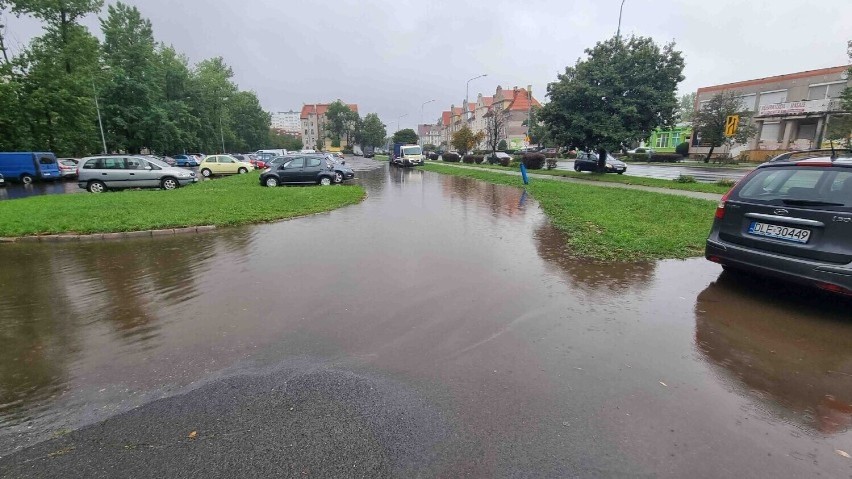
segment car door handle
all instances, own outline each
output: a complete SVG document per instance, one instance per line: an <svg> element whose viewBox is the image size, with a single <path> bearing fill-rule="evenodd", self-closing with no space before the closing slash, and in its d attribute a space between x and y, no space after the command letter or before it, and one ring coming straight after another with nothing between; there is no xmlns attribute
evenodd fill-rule
<svg viewBox="0 0 852 479"><path fill-rule="evenodd" d="M134 176L136 174L134 173L130 173L131 176Z"/></svg>
<svg viewBox="0 0 852 479"><path fill-rule="evenodd" d="M105 172L100 173L104 176L106 176L109 174Z"/></svg>

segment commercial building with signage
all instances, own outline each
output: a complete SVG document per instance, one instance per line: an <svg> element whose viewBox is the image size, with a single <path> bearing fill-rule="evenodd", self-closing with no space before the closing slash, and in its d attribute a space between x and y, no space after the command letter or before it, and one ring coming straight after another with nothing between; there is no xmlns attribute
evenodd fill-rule
<svg viewBox="0 0 852 479"><path fill-rule="evenodd" d="M700 108L719 92L733 91L740 97L743 112L751 112L756 134L747 145L740 145L740 150L800 150L820 147L825 136L827 124L832 115L842 112L839 98L843 90L852 84L848 74L848 65L800 72L758 79L698 88L695 109ZM702 144L700 132L695 133L690 154L706 153L710 146Z"/></svg>

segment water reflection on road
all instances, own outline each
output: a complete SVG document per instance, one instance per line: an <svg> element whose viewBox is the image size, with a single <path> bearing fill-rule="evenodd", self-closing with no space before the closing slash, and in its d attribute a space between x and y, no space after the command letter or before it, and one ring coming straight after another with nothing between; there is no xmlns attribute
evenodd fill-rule
<svg viewBox="0 0 852 479"><path fill-rule="evenodd" d="M523 475L549 477L596 471L601 475L781 477L832 476L848 467L833 450L850 441L848 409L852 396L848 310L753 290L754 282L717 281L720 269L702 259L622 264L596 264L570 254L564 233L550 225L534 200L515 188L377 164L353 164L369 196L362 204L307 218L198 235L111 242L1 245L0 258L0 456L33 443L231 375L259 371L283 363L371 371L407 385L411 394L438 410L446 434L415 469L439 475Z"/></svg>

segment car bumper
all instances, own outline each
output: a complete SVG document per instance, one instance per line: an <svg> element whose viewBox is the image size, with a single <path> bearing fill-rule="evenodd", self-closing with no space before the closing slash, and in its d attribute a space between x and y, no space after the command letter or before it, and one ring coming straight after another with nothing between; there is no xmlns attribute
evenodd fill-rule
<svg viewBox="0 0 852 479"><path fill-rule="evenodd" d="M198 182L198 177L193 177L189 178L178 178L178 183L182 186L186 186L186 185Z"/></svg>
<svg viewBox="0 0 852 479"><path fill-rule="evenodd" d="M419 166L423 165L423 161L421 160L417 160L405 159L401 161L404 166Z"/></svg>
<svg viewBox="0 0 852 479"><path fill-rule="evenodd" d="M72 171L64 172L64 171L60 173L60 174L63 179L66 178L73 178L77 176L77 175L76 171Z"/></svg>
<svg viewBox="0 0 852 479"><path fill-rule="evenodd" d="M795 258L762 251L723 241L715 237L711 237L706 241L705 258L711 261L735 268L749 271L795 283L823 288L826 284L838 286L852 293L852 263L845 265L821 262L802 258Z"/></svg>

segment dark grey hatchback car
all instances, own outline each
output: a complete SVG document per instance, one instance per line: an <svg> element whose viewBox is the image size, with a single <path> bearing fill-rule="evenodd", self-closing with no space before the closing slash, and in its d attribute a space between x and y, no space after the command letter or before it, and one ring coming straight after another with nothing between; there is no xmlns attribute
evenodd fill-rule
<svg viewBox="0 0 852 479"><path fill-rule="evenodd" d="M852 158L833 159L828 156L798 161L782 161L763 164L744 178L722 198L716 211L714 223L706 244L705 256L708 260L719 263L727 270L745 270L815 287L835 293L852 296Z"/></svg>

